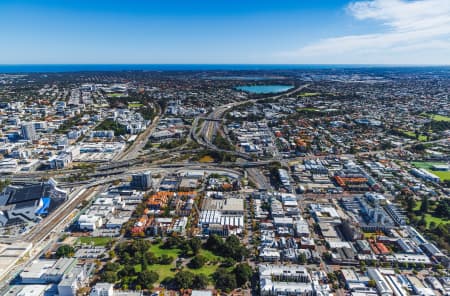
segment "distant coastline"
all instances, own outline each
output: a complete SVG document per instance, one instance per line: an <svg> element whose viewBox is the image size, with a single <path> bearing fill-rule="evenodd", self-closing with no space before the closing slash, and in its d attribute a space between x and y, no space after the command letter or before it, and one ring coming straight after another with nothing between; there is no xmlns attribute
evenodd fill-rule
<svg viewBox="0 0 450 296"><path fill-rule="evenodd" d="M335 65L331 64L313 64L309 65L305 64L16 64L0 64L0 73L6 74L19 73L55 73L64 72L115 71L242 71L287 70L306 70L347 69L384 68L388 69L397 68L415 68L419 69L430 68L450 68L450 66L446 65L439 66L435 65L385 65L339 64Z"/></svg>

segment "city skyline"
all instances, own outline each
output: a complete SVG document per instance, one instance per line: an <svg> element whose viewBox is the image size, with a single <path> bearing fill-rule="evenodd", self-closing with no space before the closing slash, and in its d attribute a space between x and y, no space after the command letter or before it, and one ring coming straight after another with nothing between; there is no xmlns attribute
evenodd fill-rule
<svg viewBox="0 0 450 296"><path fill-rule="evenodd" d="M167 1L163 3L152 1L131 1L124 4L119 1L59 1L45 0L36 4L31 1L3 1L0 5L0 32L4 39L4 45L0 51L0 64L365 64L420 65L450 65L450 2L443 0L421 0L415 1L393 0L344 1L323 1L319 3L300 1L284 1L280 3L272 1L247 1L243 3L231 3L224 1L187 3L180 1Z"/></svg>

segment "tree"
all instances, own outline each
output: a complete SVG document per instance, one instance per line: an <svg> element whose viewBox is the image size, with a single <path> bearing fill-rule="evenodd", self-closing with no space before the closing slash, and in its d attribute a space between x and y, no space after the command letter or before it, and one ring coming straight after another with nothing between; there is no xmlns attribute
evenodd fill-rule
<svg viewBox="0 0 450 296"><path fill-rule="evenodd" d="M335 273L331 272L327 274L328 279L331 283L335 283L333 282L337 281L337 277Z"/></svg>
<svg viewBox="0 0 450 296"><path fill-rule="evenodd" d="M416 205L416 203L413 196L407 198L407 211L411 213L414 209Z"/></svg>
<svg viewBox="0 0 450 296"><path fill-rule="evenodd" d="M429 202L428 197L424 196L423 195L422 202L420 208L420 212L423 214L427 213L429 208Z"/></svg>
<svg viewBox="0 0 450 296"><path fill-rule="evenodd" d="M148 268L148 266L147 253L144 253L141 260L141 269L142 271L146 271Z"/></svg>
<svg viewBox="0 0 450 296"><path fill-rule="evenodd" d="M232 258L224 258L221 264L221 267L230 267L235 265L236 263L236 261Z"/></svg>
<svg viewBox="0 0 450 296"><path fill-rule="evenodd" d="M249 281L251 280L252 274L253 274L252 269L247 263L241 263L243 264L239 264L235 267L234 272L236 279L237 286L241 286L240 287L244 285Z"/></svg>
<svg viewBox="0 0 450 296"><path fill-rule="evenodd" d="M438 217L446 218L450 217L450 199L442 199L439 203L435 210L435 215Z"/></svg>
<svg viewBox="0 0 450 296"><path fill-rule="evenodd" d="M109 253L108 252L110 258L113 259L116 257L116 252L115 254L114 250L110 250Z"/></svg>
<svg viewBox="0 0 450 296"><path fill-rule="evenodd" d="M131 245L131 253L138 253L142 254L146 252L151 246L151 242L147 240L139 239L135 240L134 240Z"/></svg>
<svg viewBox="0 0 450 296"><path fill-rule="evenodd" d="M57 249L56 254L57 258L66 257L66 258L73 257L75 252L74 248L72 246L66 245L62 245Z"/></svg>
<svg viewBox="0 0 450 296"><path fill-rule="evenodd" d="M236 278L233 274L229 273L226 269L222 268L219 268L215 271L213 275L213 280L214 278L216 288L221 290L227 292L227 293L237 288Z"/></svg>
<svg viewBox="0 0 450 296"><path fill-rule="evenodd" d="M181 248L182 245L184 241L184 239L180 237L175 236L171 236L167 238L162 247L162 248L167 249L171 249L179 247Z"/></svg>
<svg viewBox="0 0 450 296"><path fill-rule="evenodd" d="M181 271L174 275L174 282L178 289L187 289L192 287L194 282L195 276L192 272L186 271Z"/></svg>
<svg viewBox="0 0 450 296"><path fill-rule="evenodd" d="M138 276L138 280L142 287L144 287L147 289L151 289L153 288L153 284L159 279L159 277L158 273L153 271L143 270Z"/></svg>
<svg viewBox="0 0 450 296"><path fill-rule="evenodd" d="M421 226L426 227L426 223L425 214L422 214L421 218L418 223L418 226Z"/></svg>
<svg viewBox="0 0 450 296"><path fill-rule="evenodd" d="M201 244L202 244L201 240L199 238L195 237L196 238L192 238L189 242L190 247L194 254L195 255L197 255L201 248Z"/></svg>
<svg viewBox="0 0 450 296"><path fill-rule="evenodd" d="M216 252L222 249L223 242L222 238L217 235L214 234L209 236L205 244L205 248L211 251Z"/></svg>
<svg viewBox="0 0 450 296"><path fill-rule="evenodd" d="M128 276L133 276L135 275L135 271L134 266L130 265L124 265L122 269L121 269L118 274L121 278L130 277Z"/></svg>
<svg viewBox="0 0 450 296"><path fill-rule="evenodd" d="M298 258L299 259L299 263L301 264L305 264L307 260L307 258L305 254L306 253L301 253Z"/></svg>
<svg viewBox="0 0 450 296"><path fill-rule="evenodd" d="M192 287L194 289L204 289L208 286L209 280L207 276L206 275L201 273L202 274L195 275L194 281Z"/></svg>
<svg viewBox="0 0 450 296"><path fill-rule="evenodd" d="M179 247L181 251L181 253L183 256L188 256L191 251L191 247L188 241L183 241L179 244L178 248Z"/></svg>
<svg viewBox="0 0 450 296"><path fill-rule="evenodd" d="M118 278L116 272L112 271L107 271L102 274L102 280L109 283L113 283L117 282Z"/></svg>
<svg viewBox="0 0 450 296"><path fill-rule="evenodd" d="M435 221L431 221L429 227L431 229L435 229L436 227L437 226Z"/></svg>
<svg viewBox="0 0 450 296"><path fill-rule="evenodd" d="M204 256L200 255L197 255L190 261L189 266L190 268L197 269L203 267L207 260Z"/></svg>
<svg viewBox="0 0 450 296"><path fill-rule="evenodd" d="M109 263L106 263L103 269L105 271L111 271L116 272L119 268L120 270L120 265L117 263L111 262L107 262Z"/></svg>
<svg viewBox="0 0 450 296"><path fill-rule="evenodd" d="M368 286L374 288L376 287L376 281L372 279L371 278L368 282Z"/></svg>
<svg viewBox="0 0 450 296"><path fill-rule="evenodd" d="M360 261L360 268L362 272L365 272L366 270L366 265L365 261Z"/></svg>
<svg viewBox="0 0 450 296"><path fill-rule="evenodd" d="M174 259L173 258L173 257L166 255L168 254L163 254L159 259L159 264L166 265L168 265L172 263Z"/></svg>
<svg viewBox="0 0 450 296"><path fill-rule="evenodd" d="M236 261L240 261L247 256L248 252L245 246L241 245L241 243L238 237L234 235L230 235L232 236L228 236L223 245L220 254L225 257L229 257L235 259Z"/></svg>
<svg viewBox="0 0 450 296"><path fill-rule="evenodd" d="M324 252L322 256L324 260L328 262L331 261L332 257L331 253L329 252Z"/></svg>

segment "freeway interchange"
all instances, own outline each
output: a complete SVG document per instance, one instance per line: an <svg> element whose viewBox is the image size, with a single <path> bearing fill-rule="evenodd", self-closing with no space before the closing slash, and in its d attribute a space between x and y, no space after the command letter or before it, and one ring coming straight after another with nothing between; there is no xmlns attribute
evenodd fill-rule
<svg viewBox="0 0 450 296"><path fill-rule="evenodd" d="M240 152L221 149L213 144L212 140L219 130L224 115L230 108L258 100L252 99L226 104L218 107L205 117L200 126L198 117L194 119L189 135L190 140L195 142L202 148L231 154L246 161L219 163L210 163L206 164L190 162L172 162L167 156L184 153L193 154L202 149L185 149L184 145L166 152L155 153L148 156L140 154L149 137L156 127L161 116L161 110L148 128L137 137L130 147L117 155L111 162L96 164L91 171L86 174L86 180L75 182L60 181L58 185L70 191L68 198L64 203L31 229L23 234L20 240L30 242L34 245L27 260L14 268L11 273L34 259L43 251L44 247L57 240L61 231L71 223L79 211L79 206L85 201L89 200L104 189L106 184L119 180L128 180L131 174L151 170L155 172L173 172L184 168L227 173L242 176L245 169L249 169L249 178L256 183L258 188L268 188L267 181L256 168L267 165L272 161L256 160L249 154ZM52 177L62 180L70 175L86 172L82 169L75 168L71 169L63 169L44 173L40 172L20 172L10 177L12 181L18 183L28 183ZM272 99L289 96L303 89L307 85L297 87L290 91L270 97ZM154 164L154 160L159 160L160 164ZM4 279L2 284L7 284Z"/></svg>

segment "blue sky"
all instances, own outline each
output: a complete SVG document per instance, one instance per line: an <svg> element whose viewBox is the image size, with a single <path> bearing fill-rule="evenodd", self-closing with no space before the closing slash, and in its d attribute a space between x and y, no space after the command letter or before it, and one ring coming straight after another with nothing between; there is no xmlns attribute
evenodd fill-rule
<svg viewBox="0 0 450 296"><path fill-rule="evenodd" d="M358 0L354 1L334 0L288 0L266 1L211 0L207 1L141 0L103 1L89 0L34 0L24 1L0 0L0 64L117 63L237 63L338 64L450 64L450 0Z"/></svg>

